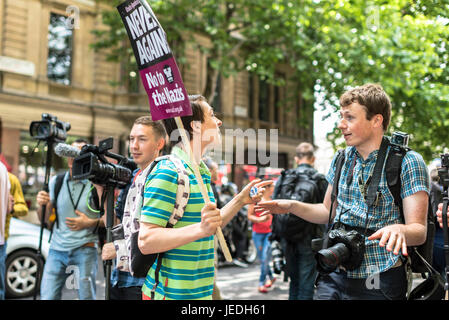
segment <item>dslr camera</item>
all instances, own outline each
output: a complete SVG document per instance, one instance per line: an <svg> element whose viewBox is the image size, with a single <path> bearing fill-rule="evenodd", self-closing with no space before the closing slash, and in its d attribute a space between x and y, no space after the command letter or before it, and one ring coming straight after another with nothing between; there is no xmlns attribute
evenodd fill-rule
<svg viewBox="0 0 449 320"><path fill-rule="evenodd" d="M316 252L315 257L317 264L317 268L320 273L327 274L335 270L338 266L342 266L347 270L353 270L360 266L363 260L365 249L365 241L364 236L355 230L348 231L342 228L338 228L329 232L327 236L327 243L326 248L323 248L323 239L316 239L312 240L312 249Z"/></svg>
<svg viewBox="0 0 449 320"><path fill-rule="evenodd" d="M88 144L83 146L78 157L75 157L72 168L72 178L75 180L89 179L92 183L104 186L111 185L123 189L132 181L132 176L133 172L137 167L133 161L125 157L108 151L113 148L113 137L100 141L99 146L92 145ZM113 158L119 162L117 164L109 162L106 158L107 157Z"/></svg>
<svg viewBox="0 0 449 320"><path fill-rule="evenodd" d="M38 140L45 141L51 141L56 143L65 141L67 137L67 133L71 128L70 123L61 121L57 119L57 117L43 112L41 121L32 121L29 129L31 137Z"/></svg>
<svg viewBox="0 0 449 320"><path fill-rule="evenodd" d="M274 240L271 243L271 250L273 265L274 273L276 274L280 274L283 270L285 265L284 256L281 246L281 245L278 241Z"/></svg>

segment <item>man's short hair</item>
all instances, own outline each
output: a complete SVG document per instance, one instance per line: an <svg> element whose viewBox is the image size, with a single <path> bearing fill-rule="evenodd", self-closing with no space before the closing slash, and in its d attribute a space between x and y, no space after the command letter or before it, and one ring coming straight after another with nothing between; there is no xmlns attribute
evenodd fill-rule
<svg viewBox="0 0 449 320"><path fill-rule="evenodd" d="M314 149L313 145L307 142L302 142L304 143L300 143L296 148L296 155L298 159L301 159L305 157L308 159L309 159L313 158L314 154Z"/></svg>
<svg viewBox="0 0 449 320"><path fill-rule="evenodd" d="M371 120L372 117L377 114L381 114L383 117L383 130L386 131L389 125L391 116L391 103L389 97L383 89L381 85L377 84L373 84L369 83L349 90L343 94L340 98L340 106L345 107L350 105L355 102L356 102L365 107L367 120Z"/></svg>
<svg viewBox="0 0 449 320"><path fill-rule="evenodd" d="M161 138L165 139L166 135L166 131L162 122L160 121L153 121L150 116L141 116L134 121L134 125L140 124L141 125L149 126L153 128L153 132L155 135L155 139Z"/></svg>
<svg viewBox="0 0 449 320"><path fill-rule="evenodd" d="M191 141L193 138L193 129L191 125L192 121L199 121L204 122L204 114L203 109L200 104L200 102L207 102L206 98L201 95L188 95L191 106L192 111L192 115L180 117L185 130L188 132L189 138ZM167 119L163 119L163 121L165 128L170 140L170 145L173 146L180 142L182 140L181 135L177 135L176 139L172 139L172 133L178 129L176 122L172 117Z"/></svg>

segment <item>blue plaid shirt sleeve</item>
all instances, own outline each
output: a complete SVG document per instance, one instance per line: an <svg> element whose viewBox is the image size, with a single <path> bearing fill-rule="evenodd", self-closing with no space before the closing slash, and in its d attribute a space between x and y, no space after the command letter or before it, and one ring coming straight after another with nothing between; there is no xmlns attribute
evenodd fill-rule
<svg viewBox="0 0 449 320"><path fill-rule="evenodd" d="M405 156L402 163L401 180L402 181L401 196L403 199L412 195L420 191L424 191L429 194L430 186L430 180L427 167L421 155L413 151L409 151Z"/></svg>
<svg viewBox="0 0 449 320"><path fill-rule="evenodd" d="M326 179L329 184L329 185L333 186L333 184L335 176L335 164L338 153L336 153L333 158L329 168L329 170L326 176Z"/></svg>

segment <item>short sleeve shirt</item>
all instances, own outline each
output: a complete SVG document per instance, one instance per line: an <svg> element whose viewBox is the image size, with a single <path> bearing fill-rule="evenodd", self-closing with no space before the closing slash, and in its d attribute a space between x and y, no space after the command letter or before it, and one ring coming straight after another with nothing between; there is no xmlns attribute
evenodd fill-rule
<svg viewBox="0 0 449 320"><path fill-rule="evenodd" d="M87 180L74 181L70 179L68 171L65 176L56 202L58 218L58 226L54 225L51 243L51 249L62 251L69 251L80 247L87 243L92 242L97 243L98 239L98 235L93 232L95 227L88 228L76 231L71 230L66 224L66 217L74 218L78 217L75 211L75 209L80 211L92 219L100 218L100 214L90 210L87 203L92 187L91 183ZM50 180L49 187L49 192L51 200L53 201L55 194L56 175Z"/></svg>
<svg viewBox="0 0 449 320"><path fill-rule="evenodd" d="M376 206L368 208L362 192L364 185L373 171L377 158L378 150L373 151L364 161L355 147L347 147L345 151L345 162L342 168L338 189L336 214L334 222L338 221L350 226L364 227L367 221L367 228L371 230L378 230L389 225L402 223L399 209L394 203L394 199L388 187L384 167L378 189L378 202ZM429 192L430 182L427 167L421 155L413 151L408 151L404 157L401 168L401 198L403 199L421 191ZM379 247L379 240L365 240L366 249L362 266L352 271L348 271L348 278L366 278L375 273L388 270L398 261L399 256L387 251L385 247ZM326 178L330 185L333 185L335 176L335 165L336 157L335 155ZM348 186L348 177L352 168L353 178Z"/></svg>
<svg viewBox="0 0 449 320"><path fill-rule="evenodd" d="M213 290L214 272L214 236L209 236L165 252L159 274L159 282L155 294L155 300L184 300L211 299ZM160 160L149 176L145 186L143 205L141 212L141 221L165 227L174 208L176 200L177 182L177 174L175 165L169 160ZM189 174L190 190L189 200L182 218L175 224L174 228L180 228L201 222L201 210L205 205L198 182L194 174L190 160L187 154L178 147L174 147L172 153L180 159ZM202 161L199 170L209 195L210 201L215 202L214 196L210 183L211 178L210 172ZM150 296L155 280L156 261L150 269L143 285L142 290L145 295Z"/></svg>

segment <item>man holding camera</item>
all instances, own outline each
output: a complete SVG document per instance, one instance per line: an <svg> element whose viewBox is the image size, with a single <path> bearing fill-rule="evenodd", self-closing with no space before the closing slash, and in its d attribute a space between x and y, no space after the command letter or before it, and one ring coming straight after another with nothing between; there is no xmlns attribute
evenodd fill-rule
<svg viewBox="0 0 449 320"><path fill-rule="evenodd" d="M134 161L138 167L133 173L134 178L158 157L165 144L166 132L162 122L158 121L152 121L150 116L143 116L136 119L129 135L129 149ZM141 300L142 295L141 289L145 279L132 276L129 272L119 270L115 268L112 273L111 279L110 300ZM123 213L129 188L124 188L119 195L115 208L115 215L121 221L123 217ZM104 244L102 251L102 260L110 260L116 258L116 249L113 242Z"/></svg>
<svg viewBox="0 0 449 320"><path fill-rule="evenodd" d="M338 184L334 185L337 177L335 172L337 155L333 159L327 178L329 185L323 203L319 204L311 204L290 200L279 200L259 203L258 210L280 214L290 212L308 221L319 224L333 223L333 228L325 239L324 246L328 251L319 250L323 255L330 254L320 261L325 268L327 262L337 257L337 268L322 269L317 280L315 299L405 299L407 290L407 277L403 258L408 255L407 246L415 246L425 243L429 185L429 178L426 165L420 155L412 151L407 152L402 162L400 176L400 193L405 224L402 220L399 207L395 203L386 181L385 166L379 161L381 170L375 170L377 160L391 148L385 141L384 134L389 124L392 104L380 85L368 84L347 91L340 98L340 121L338 127L341 131L348 147L344 151L345 156ZM375 188L376 201L367 203L371 182ZM332 203L331 196L334 188L338 188L336 201ZM337 243L332 243L332 235L340 234ZM347 265L348 256L357 263L351 266ZM328 248L326 240L333 245Z"/></svg>
<svg viewBox="0 0 449 320"><path fill-rule="evenodd" d="M49 254L44 267L40 294L42 300L60 300L63 288L69 275L74 274L74 288L78 289L79 300L96 300L96 280L98 256L97 252L98 240L97 230L99 226L105 226L98 213L90 208L88 202L89 196L93 188L92 184L88 180L72 181L72 172L73 158L68 158L69 171L64 175L59 193L55 199L55 190L57 175L49 181L49 193L42 191L37 194L38 214L40 218L42 214L42 206L46 206L45 219L47 223L51 214L55 209L56 219L52 234ZM81 138L72 143L72 146L81 149L87 142Z"/></svg>

